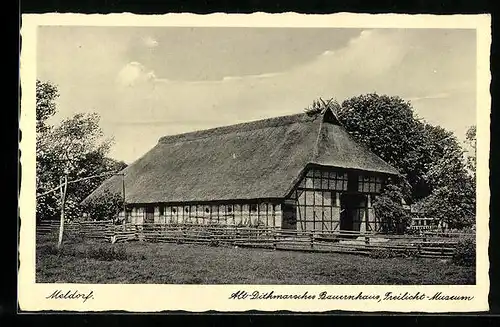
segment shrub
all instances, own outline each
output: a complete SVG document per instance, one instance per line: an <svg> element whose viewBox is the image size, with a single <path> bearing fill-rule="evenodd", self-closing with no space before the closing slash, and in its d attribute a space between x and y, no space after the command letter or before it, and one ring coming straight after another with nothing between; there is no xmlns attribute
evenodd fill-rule
<svg viewBox="0 0 500 327"><path fill-rule="evenodd" d="M104 195L90 201L82 206L83 212L87 213L91 219L100 220L106 220L115 219L123 209L123 199L121 195L113 193L106 191Z"/></svg>
<svg viewBox="0 0 500 327"><path fill-rule="evenodd" d="M457 230L455 231L459 233L470 234L475 234L476 230L475 232L475 228L474 226L472 227L465 227L461 229Z"/></svg>
<svg viewBox="0 0 500 327"><path fill-rule="evenodd" d="M463 266L469 266L467 267L475 266L476 260L476 246L475 241L471 238L466 238L459 241L456 246L454 252L452 260L455 264Z"/></svg>
<svg viewBox="0 0 500 327"><path fill-rule="evenodd" d="M403 197L403 187L398 185L387 184L380 195L374 200L373 207L375 212L375 216L379 218L381 222L382 231L385 233L391 233L404 234L411 221L411 218L408 213L403 207L401 201Z"/></svg>

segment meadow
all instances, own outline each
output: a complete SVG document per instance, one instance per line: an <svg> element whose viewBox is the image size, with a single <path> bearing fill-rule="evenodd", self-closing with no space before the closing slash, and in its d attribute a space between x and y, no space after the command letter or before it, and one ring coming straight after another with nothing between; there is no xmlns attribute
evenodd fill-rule
<svg viewBox="0 0 500 327"><path fill-rule="evenodd" d="M468 285L475 284L475 268L456 265L448 259L420 258L373 258L368 256L338 253L316 253L187 244L137 242L111 244L100 241L82 239L65 241L61 250L57 249L53 238L42 238L37 239L36 256L36 283L103 283L206 284L281 284L368 285Z"/></svg>

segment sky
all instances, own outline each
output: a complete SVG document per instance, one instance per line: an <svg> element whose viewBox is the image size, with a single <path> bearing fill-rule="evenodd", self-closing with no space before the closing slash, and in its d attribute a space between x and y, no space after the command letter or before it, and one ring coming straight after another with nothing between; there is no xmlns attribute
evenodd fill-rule
<svg viewBox="0 0 500 327"><path fill-rule="evenodd" d="M131 163L152 148L163 136L283 115L300 113L317 98L334 99L340 102L350 97L373 92L401 97L411 102L418 116L453 132L463 141L467 127L476 123L476 30L452 29L364 29L342 28L245 28L223 27L121 27L40 26L37 38L37 79L57 84L60 95L57 101L58 112L51 120L56 123L77 113L98 113L101 118L101 126L106 136L115 138L110 157Z"/></svg>

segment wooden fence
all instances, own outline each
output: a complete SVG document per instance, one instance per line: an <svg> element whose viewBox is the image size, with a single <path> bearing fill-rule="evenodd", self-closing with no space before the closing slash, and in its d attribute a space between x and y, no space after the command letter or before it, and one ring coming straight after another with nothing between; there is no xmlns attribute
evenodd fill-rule
<svg viewBox="0 0 500 327"><path fill-rule="evenodd" d="M79 237L98 239L113 243L141 241L152 242L162 242L184 244L198 244L247 247L281 250L309 251L314 252L343 252L368 255L374 251L388 251L409 254L422 257L446 258L452 256L459 238L472 236L468 234L429 232L419 235L391 235L372 233L364 233L349 231L306 231L286 230L270 227L244 227L213 225L179 224L171 224L115 225L110 221L102 222L76 222L65 224L64 229L66 238ZM37 235L44 235L58 232L59 222L50 222L37 225Z"/></svg>

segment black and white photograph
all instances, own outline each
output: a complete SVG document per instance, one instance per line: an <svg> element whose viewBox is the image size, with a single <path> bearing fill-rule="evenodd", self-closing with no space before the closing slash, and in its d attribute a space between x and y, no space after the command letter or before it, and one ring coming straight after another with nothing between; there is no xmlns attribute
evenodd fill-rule
<svg viewBox="0 0 500 327"><path fill-rule="evenodd" d="M363 21L352 15L305 21L304 26L289 23L302 15L291 16L280 26L279 15L267 15L265 23L252 25L251 15L241 15L221 25L225 16L192 25L178 17L171 24L168 15L148 25L146 16L125 20L100 18L94 22L61 14L60 24L53 16L32 27L33 48L24 63L23 96L33 98L20 112L26 129L31 131L23 142L24 211L21 215L21 241L21 267L34 288L39 287L42 307L85 310L95 303L105 306L104 291L118 288L136 298L126 300L146 306L149 297L173 287L187 298L178 297L177 309L198 291L215 287L222 300L243 308L285 306L292 308L303 305L321 311L315 301L329 309L341 302L344 308L378 306L374 310L398 308L446 311L449 305L465 311L486 305L487 291L489 105L489 25L488 17L468 17L440 28L434 19L427 27L424 22L383 26L384 18L373 16L373 25L335 23ZM166 303L151 303L151 310L170 310ZM120 305L114 295L111 308L132 308ZM198 305L191 298L187 311ZM33 307L36 299L25 299ZM248 24L237 23L246 16Z"/></svg>

